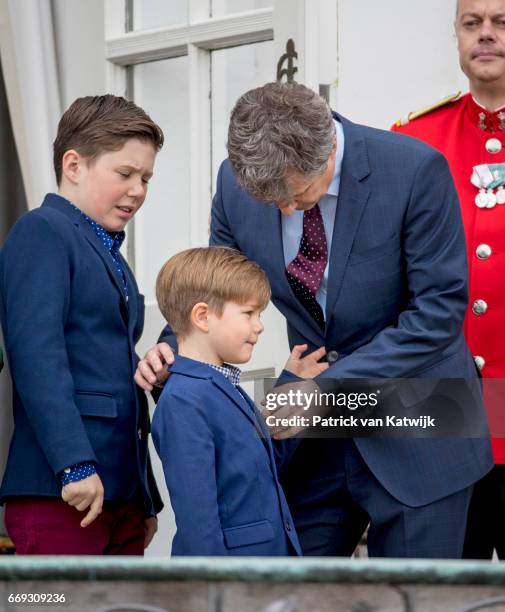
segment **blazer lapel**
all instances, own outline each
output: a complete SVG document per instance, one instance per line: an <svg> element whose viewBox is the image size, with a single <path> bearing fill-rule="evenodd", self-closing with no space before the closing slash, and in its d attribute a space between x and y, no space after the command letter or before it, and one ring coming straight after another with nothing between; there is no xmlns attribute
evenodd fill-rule
<svg viewBox="0 0 505 612"><path fill-rule="evenodd" d="M212 371L212 380L227 397L235 404L249 421L255 425L256 425L256 419L254 411L238 389L233 386L227 379L216 371Z"/></svg>
<svg viewBox="0 0 505 612"><path fill-rule="evenodd" d="M246 396L244 391L243 397L245 401L249 406L255 418L255 424L257 432L269 456L270 461L274 473L277 477L276 463L269 432L266 423L254 403Z"/></svg>
<svg viewBox="0 0 505 612"><path fill-rule="evenodd" d="M326 312L326 330L331 323L331 318L342 284L347 262L358 226L366 204L370 195L370 191L361 181L370 174L366 144L359 131L358 127L341 117L336 117L342 121L345 139L345 147L341 175L337 207L331 247Z"/></svg>
<svg viewBox="0 0 505 612"><path fill-rule="evenodd" d="M84 236L102 260L113 282L118 289L126 305L127 300L122 281L115 269L111 255L105 248L91 226L77 209L76 211L69 201L62 197L56 194L48 194L45 199L42 205L51 207L68 217L72 223L82 231Z"/></svg>
<svg viewBox="0 0 505 612"><path fill-rule="evenodd" d="M117 272L113 262L112 255L107 251L97 235L96 235L91 226L84 219L81 223L81 228L83 231L85 237L100 257L102 260L113 282L119 291L123 300L126 304L128 300L125 291L122 280Z"/></svg>
<svg viewBox="0 0 505 612"><path fill-rule="evenodd" d="M262 253L252 258L259 259L269 278L272 288L273 302L282 302L281 311L285 312L286 317L296 328L305 330L304 334L314 346L320 346L324 341L321 329L315 320L301 304L295 295L287 279L282 236L282 217L278 207L273 205L259 204L257 212L258 216L255 224L258 229L258 234L263 237L263 242L267 258Z"/></svg>

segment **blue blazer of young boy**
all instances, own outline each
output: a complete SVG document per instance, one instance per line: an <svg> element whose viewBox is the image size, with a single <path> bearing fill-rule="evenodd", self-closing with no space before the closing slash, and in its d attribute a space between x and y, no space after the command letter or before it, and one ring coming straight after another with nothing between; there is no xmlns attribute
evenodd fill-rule
<svg viewBox="0 0 505 612"><path fill-rule="evenodd" d="M121 260L126 279L128 295L110 256L87 220L65 198L49 193L40 207L24 215L11 230L0 255L0 313L13 384L14 431L0 494L0 503L11 497L24 496L60 497L61 492L60 471L83 461L94 461L105 490L105 499L124 502L136 495L144 499L146 514L153 514L163 507L152 474L147 448L149 418L146 398L136 387L133 378L138 359L135 353L135 344L141 335L144 316L144 306L134 278L125 260Z"/></svg>
<svg viewBox="0 0 505 612"><path fill-rule="evenodd" d="M178 529L172 544L172 555L218 555L255 556L300 555L301 551L285 497L278 480L272 445L264 423L255 410L254 404L218 371L203 363L177 356L170 370L171 374L158 402L153 419L152 430L153 440L161 459Z"/></svg>

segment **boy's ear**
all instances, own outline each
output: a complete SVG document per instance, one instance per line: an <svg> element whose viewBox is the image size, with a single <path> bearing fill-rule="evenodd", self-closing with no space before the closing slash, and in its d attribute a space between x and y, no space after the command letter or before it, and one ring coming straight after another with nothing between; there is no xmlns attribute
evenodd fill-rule
<svg viewBox="0 0 505 612"><path fill-rule="evenodd" d="M66 177L69 181L75 184L78 183L80 175L82 165L85 161L83 157L76 151L74 149L70 149L63 154L62 161L62 176Z"/></svg>
<svg viewBox="0 0 505 612"><path fill-rule="evenodd" d="M199 302L193 306L190 315L190 319L192 326L197 327L201 332L207 333L209 329L208 317L209 313L209 308L208 304L203 302Z"/></svg>

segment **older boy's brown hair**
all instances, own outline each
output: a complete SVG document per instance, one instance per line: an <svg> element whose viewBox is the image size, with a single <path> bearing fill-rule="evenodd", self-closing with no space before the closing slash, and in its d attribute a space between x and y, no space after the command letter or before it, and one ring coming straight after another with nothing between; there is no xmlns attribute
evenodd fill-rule
<svg viewBox="0 0 505 612"><path fill-rule="evenodd" d="M265 272L254 262L248 259L236 250L224 247L191 248L176 254L167 261L159 272L156 283L156 294L160 310L172 329L176 336L183 337L191 330L190 316L192 308L199 302L206 303L219 317L222 313L226 302L233 302L243 304L252 299L263 309L267 306L271 296L271 289Z"/></svg>
<svg viewBox="0 0 505 612"><path fill-rule="evenodd" d="M144 110L125 98L111 95L89 96L76 99L61 117L57 131L57 135L53 145L53 159L56 178L59 186L62 176L62 158L66 151L74 149L82 156L92 161L99 157L102 153L119 150L128 139L135 138L152 143L155 151L159 151L163 145L164 137L162 130L147 114Z"/></svg>

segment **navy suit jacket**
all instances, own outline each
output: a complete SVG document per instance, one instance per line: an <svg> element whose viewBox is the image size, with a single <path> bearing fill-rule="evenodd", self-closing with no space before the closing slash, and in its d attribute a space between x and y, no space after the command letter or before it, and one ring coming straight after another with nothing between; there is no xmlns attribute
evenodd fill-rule
<svg viewBox="0 0 505 612"><path fill-rule="evenodd" d="M148 514L161 510L162 506L151 471L147 448L149 417L146 398L134 383L133 377L138 359L134 347L143 329L144 305L133 276L124 258L122 264L128 284L128 301L121 280L108 253L88 222L63 198L49 193L41 207L24 215L11 230L0 255L0 313L13 384L14 431L0 494L2 500L11 496L59 496L62 490L57 474L65 468L82 461L95 461L105 489L105 499L123 501L135 494L143 495Z"/></svg>
<svg viewBox="0 0 505 612"><path fill-rule="evenodd" d="M285 275L280 212L276 207L254 200L238 186L228 159L220 167L211 216L211 244L237 248L265 270L272 286L274 304L286 318L290 346L307 342L310 350L324 345L328 351L337 351L339 357L320 378L476 378L477 372L462 335L462 325L467 302L467 257L458 199L446 161L442 155L419 141L352 123L335 114L342 123L345 136L345 148L329 264L326 327L322 330L294 295ZM356 439L356 443L367 465L387 490L403 503L414 506L427 504L470 485L492 468L492 460L483 405L480 396L475 405L475 421L480 423L474 439ZM309 441L304 439L296 453L301 453Z"/></svg>
<svg viewBox="0 0 505 612"><path fill-rule="evenodd" d="M178 530L172 543L172 555L203 555L268 556L302 554L283 491L278 481L274 454L266 426L249 398L232 385L223 375L206 364L177 356L170 370L171 374L158 402L153 418L152 430L153 440L161 459Z"/></svg>

